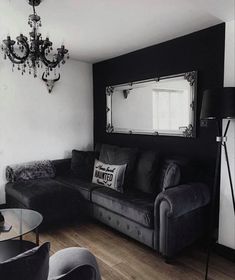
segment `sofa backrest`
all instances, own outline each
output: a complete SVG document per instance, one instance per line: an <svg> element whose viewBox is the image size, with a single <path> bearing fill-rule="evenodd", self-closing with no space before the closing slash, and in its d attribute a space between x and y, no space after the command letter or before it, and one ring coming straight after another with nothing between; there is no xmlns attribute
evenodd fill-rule
<svg viewBox="0 0 235 280"><path fill-rule="evenodd" d="M132 188L147 193L152 193L156 195L167 188L186 183L197 182L211 183L211 178L213 178L213 172L208 175L208 172L202 164L186 158L178 156L162 156L160 152L156 150L143 150L136 148L118 147L118 146L103 144L98 144L95 149L96 158L107 164L127 164L127 170L124 183L124 190ZM63 160L58 160L52 161L56 170L56 176L71 172L71 159L65 159ZM89 178L90 183L93 178Z"/></svg>
<svg viewBox="0 0 235 280"><path fill-rule="evenodd" d="M129 164L129 169L127 175L128 178L125 182L124 188L132 188L137 189L143 192L157 194L169 187L173 187L176 185L192 182L205 182L205 176L202 175L203 171L199 164L187 158L178 156L165 157L161 155L159 151L147 150L143 150L136 148L128 148L105 144L101 145L100 144L96 146L96 151L100 152L99 160L109 164L122 164L126 163Z"/></svg>

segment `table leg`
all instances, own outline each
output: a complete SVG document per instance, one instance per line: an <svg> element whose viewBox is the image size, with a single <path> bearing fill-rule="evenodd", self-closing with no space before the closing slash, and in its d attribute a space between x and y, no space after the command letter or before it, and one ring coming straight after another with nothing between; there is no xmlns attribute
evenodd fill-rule
<svg viewBox="0 0 235 280"><path fill-rule="evenodd" d="M37 227L36 230L36 245L39 246L39 231Z"/></svg>
<svg viewBox="0 0 235 280"><path fill-rule="evenodd" d="M20 242L19 245L20 243L20 253L24 252L23 251L23 246L22 248L23 244L23 241L22 243L23 239L23 237L21 234L19 238Z"/></svg>

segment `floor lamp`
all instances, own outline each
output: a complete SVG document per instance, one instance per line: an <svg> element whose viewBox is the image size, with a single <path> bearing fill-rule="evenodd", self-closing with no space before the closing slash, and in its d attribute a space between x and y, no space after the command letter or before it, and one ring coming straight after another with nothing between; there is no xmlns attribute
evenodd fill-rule
<svg viewBox="0 0 235 280"><path fill-rule="evenodd" d="M208 271L212 241L212 234L214 226L214 218L216 210L216 196L218 192L218 181L220 169L221 159L221 153L222 147L224 151L226 164L228 172L229 181L233 206L234 215L235 217L235 201L234 192L228 153L226 144L227 138L227 134L230 124L231 119L235 119L235 87L226 87L224 88L220 88L203 91L203 99L201 113L201 119L208 120L212 120L216 122L218 136L216 138L217 146L216 167L211 199L210 220L209 237L210 239L208 247L206 269L205 276L205 280L209 279L208 278ZM222 119L228 119L227 124L225 128L224 133L222 133Z"/></svg>

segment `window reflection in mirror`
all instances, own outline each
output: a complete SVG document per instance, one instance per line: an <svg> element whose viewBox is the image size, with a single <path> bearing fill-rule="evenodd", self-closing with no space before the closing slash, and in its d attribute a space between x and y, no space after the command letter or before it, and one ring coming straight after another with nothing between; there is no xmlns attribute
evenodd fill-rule
<svg viewBox="0 0 235 280"><path fill-rule="evenodd" d="M192 72L171 76L125 84L114 86L106 87L107 103L107 132L112 133L125 133L144 134L167 135L191 137L195 137L195 109L196 87L196 71Z"/></svg>

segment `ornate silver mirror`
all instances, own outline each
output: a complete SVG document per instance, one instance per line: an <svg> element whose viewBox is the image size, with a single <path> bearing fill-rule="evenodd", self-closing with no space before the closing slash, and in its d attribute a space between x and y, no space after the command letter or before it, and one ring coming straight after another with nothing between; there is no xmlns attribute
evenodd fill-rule
<svg viewBox="0 0 235 280"><path fill-rule="evenodd" d="M154 135L180 136L185 137L196 137L196 100L197 78L197 71L162 77L154 79L138 81L119 85L110 86L106 87L106 108L107 114L106 131L109 133L147 134Z"/></svg>

